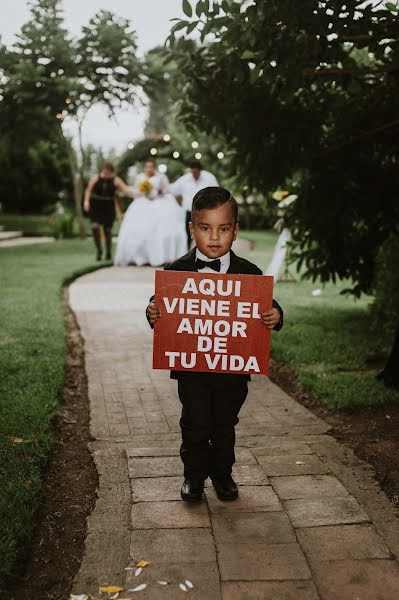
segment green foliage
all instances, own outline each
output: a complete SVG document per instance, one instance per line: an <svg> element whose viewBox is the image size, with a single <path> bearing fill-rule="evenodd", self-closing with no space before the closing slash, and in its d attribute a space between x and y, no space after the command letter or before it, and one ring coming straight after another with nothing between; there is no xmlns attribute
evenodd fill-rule
<svg viewBox="0 0 399 600"><path fill-rule="evenodd" d="M312 297L312 290L320 286L320 280L314 284L306 280L293 283L276 283L273 296L281 303L285 313L285 324L281 333L272 334L271 350L272 358L279 362L288 364L294 371L302 385L312 392L331 408L338 409L360 409L364 407L391 402L399 402L399 392L387 388L374 378L378 371L376 363L382 364L387 354L384 333L380 327L373 333L374 343L370 344L370 319L368 307L370 298L366 297L359 300L341 293L347 283L327 284L323 286L321 296ZM270 261L277 234L270 232L245 232L240 235L255 242L255 249L245 256L264 269ZM380 353L376 355L376 347Z"/></svg>
<svg viewBox="0 0 399 600"><path fill-rule="evenodd" d="M30 4L31 16L23 26L17 41L11 48L0 44L0 158L8 176L0 182L0 194L6 210L32 212L53 204L61 197L71 199L72 185L76 183L76 169L83 185L88 159L82 146L79 155L73 152L70 143L63 134L62 123L65 118L75 118L80 129L87 110L96 103L105 104L112 115L116 107L133 102L135 95L135 86L140 83L140 63L136 56L136 38L128 22L118 18L109 11L101 11L92 18L78 39L71 38L64 26L60 0L35 0Z"/></svg>
<svg viewBox="0 0 399 600"><path fill-rule="evenodd" d="M270 1L246 4L226 0L214 3L211 9L196 1L194 16L179 30L171 33L169 43L178 67L175 87L184 91L179 102L181 117L186 125L192 122L210 135L222 136L228 142L231 164L236 173L249 180L253 188L267 192L285 184L299 170L302 174L295 191L300 196L288 215L294 238L294 259L302 259L304 275L328 281L342 278L356 294L371 292L377 251L399 221L399 205L396 200L399 181L397 136L399 127L398 98L399 39L398 14L378 5L350 0L341 2L308 0L300 3ZM188 32L193 23L200 33L201 45L188 38Z"/></svg>
<svg viewBox="0 0 399 600"><path fill-rule="evenodd" d="M59 408L58 398L62 389L66 351L65 344L64 317L60 297L60 290L64 280L70 278L76 273L95 268L92 262L92 243L78 241L60 242L37 246L0 249L0 267L2 275L2 293L0 297L0 309L2 317L2 334L0 364L0 516L0 579L11 573L19 549L28 543L34 524L34 514L41 500L41 483L43 470L51 447L51 421ZM23 442L15 442L12 438L21 438Z"/></svg>
<svg viewBox="0 0 399 600"><path fill-rule="evenodd" d="M57 239L65 239L69 238L76 237L77 233L76 224L76 219L74 213L70 211L58 211L49 217L48 222L51 228L52 235Z"/></svg>

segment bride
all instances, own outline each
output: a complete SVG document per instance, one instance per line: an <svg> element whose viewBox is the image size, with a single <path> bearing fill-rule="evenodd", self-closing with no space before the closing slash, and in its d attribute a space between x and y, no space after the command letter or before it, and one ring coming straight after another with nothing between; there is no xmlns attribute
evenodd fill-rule
<svg viewBox="0 0 399 600"><path fill-rule="evenodd" d="M173 261L187 252L187 245L185 227L185 214L172 194L167 193L168 181L166 176L156 171L154 161L150 159L144 163L144 173L139 175L132 191L135 198L126 211L120 229L116 246L115 265L124 266L129 264L159 266L165 263Z"/></svg>

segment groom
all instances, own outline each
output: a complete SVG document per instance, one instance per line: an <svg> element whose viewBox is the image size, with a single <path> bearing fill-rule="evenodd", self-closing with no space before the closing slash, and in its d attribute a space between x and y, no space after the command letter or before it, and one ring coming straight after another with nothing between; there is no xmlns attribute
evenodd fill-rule
<svg viewBox="0 0 399 600"><path fill-rule="evenodd" d="M189 224L191 220L191 209L193 199L197 192L207 187L217 187L218 183L216 177L211 173L202 169L202 166L199 160L194 160L189 163L190 171L168 186L168 191L177 196L182 196L182 206L186 213L186 228L188 248L190 250L191 242L191 235L189 227Z"/></svg>

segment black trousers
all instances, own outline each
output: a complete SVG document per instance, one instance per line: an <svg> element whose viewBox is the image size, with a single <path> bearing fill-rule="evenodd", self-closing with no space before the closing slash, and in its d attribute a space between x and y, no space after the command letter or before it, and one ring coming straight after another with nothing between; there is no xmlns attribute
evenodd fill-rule
<svg viewBox="0 0 399 600"><path fill-rule="evenodd" d="M180 421L182 435L181 456L184 466L184 475L189 478L205 480L208 476L212 478L231 473L235 458L234 448L235 442L235 426L239 421L238 416L240 409L246 398L248 391L247 379L240 377L230 381L215 374L208 378L195 377L178 380L178 391L180 400L182 404L182 415Z"/></svg>
<svg viewBox="0 0 399 600"><path fill-rule="evenodd" d="M186 230L187 236L188 250L190 250L191 246L191 235L189 227L189 224L191 220L191 211L186 211Z"/></svg>

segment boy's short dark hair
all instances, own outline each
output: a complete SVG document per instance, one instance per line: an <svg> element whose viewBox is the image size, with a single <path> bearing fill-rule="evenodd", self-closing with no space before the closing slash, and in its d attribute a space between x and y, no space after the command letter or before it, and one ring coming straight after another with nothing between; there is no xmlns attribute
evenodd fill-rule
<svg viewBox="0 0 399 600"><path fill-rule="evenodd" d="M220 187L206 187L196 193L193 199L192 208L193 219L196 212L206 209L211 210L228 203L230 204L231 210L236 223L238 220L238 205L235 199L227 189Z"/></svg>
<svg viewBox="0 0 399 600"><path fill-rule="evenodd" d="M201 170L202 168L201 162L198 160L192 160L189 164L189 168L192 169L197 169Z"/></svg>
<svg viewBox="0 0 399 600"><path fill-rule="evenodd" d="M145 165L145 164L150 162L151 163L155 166L154 167L156 166L156 162L154 158L150 157L149 157L145 159L143 164Z"/></svg>

